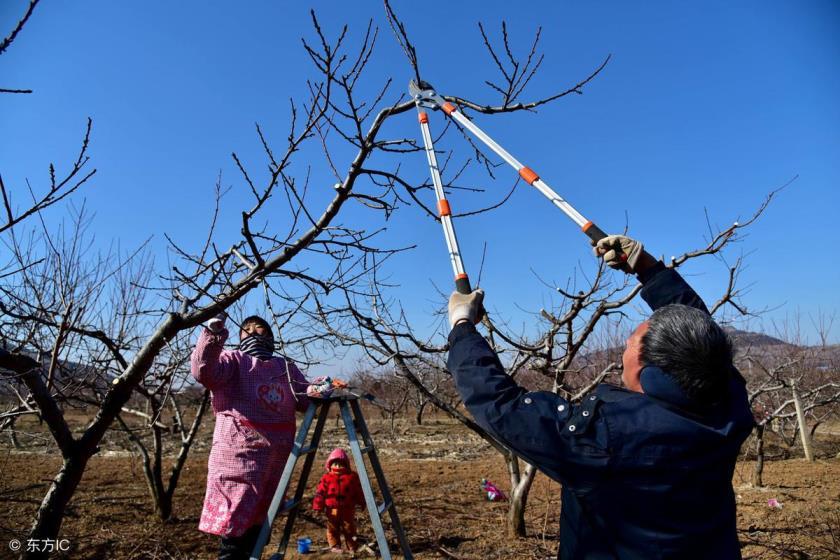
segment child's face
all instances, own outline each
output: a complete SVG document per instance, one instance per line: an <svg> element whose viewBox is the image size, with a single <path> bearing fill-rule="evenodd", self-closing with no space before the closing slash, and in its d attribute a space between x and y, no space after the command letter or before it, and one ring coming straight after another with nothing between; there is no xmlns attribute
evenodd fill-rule
<svg viewBox="0 0 840 560"><path fill-rule="evenodd" d="M345 465L340 461L334 461L331 465L331 471L334 472L339 472L345 470Z"/></svg>
<svg viewBox="0 0 840 560"><path fill-rule="evenodd" d="M249 336L256 334L258 335L265 336L269 335L269 330L263 325L259 323L254 322L250 322L243 325L240 332L240 340L243 340Z"/></svg>

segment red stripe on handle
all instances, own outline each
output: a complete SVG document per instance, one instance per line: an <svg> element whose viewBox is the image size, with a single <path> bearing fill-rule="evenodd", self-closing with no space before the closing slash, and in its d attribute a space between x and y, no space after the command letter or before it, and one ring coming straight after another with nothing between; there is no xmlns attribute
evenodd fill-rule
<svg viewBox="0 0 840 560"><path fill-rule="evenodd" d="M519 174L529 185L533 185L534 182L539 179L539 175L530 168L526 166L524 166L519 170Z"/></svg>
<svg viewBox="0 0 840 560"><path fill-rule="evenodd" d="M589 220L587 223L582 226L582 230L592 241L596 243L607 236L599 227Z"/></svg>

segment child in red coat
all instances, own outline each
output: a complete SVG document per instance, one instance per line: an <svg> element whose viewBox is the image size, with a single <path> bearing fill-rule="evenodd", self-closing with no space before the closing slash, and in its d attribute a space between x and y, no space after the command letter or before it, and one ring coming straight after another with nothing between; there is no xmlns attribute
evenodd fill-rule
<svg viewBox="0 0 840 560"><path fill-rule="evenodd" d="M322 477L317 488L313 502L313 510L317 511L326 510L327 522L327 539L333 553L342 553L340 536L343 535L346 546L352 552L357 551L358 545L356 539L355 506L365 506L365 501L358 475L350 469L349 458L343 449L337 448L329 456L325 465L326 472Z"/></svg>

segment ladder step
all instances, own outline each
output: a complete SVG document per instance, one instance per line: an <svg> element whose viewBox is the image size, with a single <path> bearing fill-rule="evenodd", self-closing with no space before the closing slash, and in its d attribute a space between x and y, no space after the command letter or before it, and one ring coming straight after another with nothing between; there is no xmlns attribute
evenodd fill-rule
<svg viewBox="0 0 840 560"><path fill-rule="evenodd" d="M392 505L392 501L386 501L381 504L377 507L377 511L380 517L381 517L384 512L390 509Z"/></svg>
<svg viewBox="0 0 840 560"><path fill-rule="evenodd" d="M361 447L360 450L361 453L364 454L368 453L374 450L374 448L371 444L371 446Z"/></svg>

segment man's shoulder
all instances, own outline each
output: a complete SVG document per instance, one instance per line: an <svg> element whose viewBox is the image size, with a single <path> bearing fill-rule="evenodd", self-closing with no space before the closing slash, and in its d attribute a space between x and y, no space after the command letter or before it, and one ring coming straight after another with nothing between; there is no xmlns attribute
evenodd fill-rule
<svg viewBox="0 0 840 560"><path fill-rule="evenodd" d="M687 449L708 449L711 454L727 452L732 446L739 447L752 425L743 421L739 411L726 408L704 414L692 414L647 395L603 383L593 392L599 403L597 416L602 418L610 434L610 440L613 444L613 452L630 463L655 457L676 457Z"/></svg>
<svg viewBox="0 0 840 560"><path fill-rule="evenodd" d="M641 394L610 384L600 384L592 391L584 396L579 403L573 407L569 421L575 428L575 433L583 434L586 430L587 426L591 424L604 426L611 439L616 437L620 439L625 438L628 433L632 433L637 422L637 416L646 414L643 410L648 407L646 401Z"/></svg>
<svg viewBox="0 0 840 560"><path fill-rule="evenodd" d="M626 389L615 385L603 383L599 385L590 395L595 397L599 402L599 407L602 413L631 414L635 412L641 413L652 404L650 400L646 398L644 394Z"/></svg>
<svg viewBox="0 0 840 560"><path fill-rule="evenodd" d="M616 421L626 424L629 429L636 431L638 427L637 422L649 422L659 426L663 429L669 429L671 423L676 420L682 420L695 424L697 419L692 415L659 399L654 398L644 393L633 391L610 384L601 384L591 394L597 398L601 415L608 415Z"/></svg>
<svg viewBox="0 0 840 560"><path fill-rule="evenodd" d="M617 437L621 440L626 442L646 439L660 433L672 430L673 415L669 413L657 402L643 394L610 384L601 384L587 397L597 401L597 416L602 417L613 437Z"/></svg>
<svg viewBox="0 0 840 560"><path fill-rule="evenodd" d="M629 390L618 386L607 383L600 383L591 394L604 402L615 402L640 401L638 393Z"/></svg>

